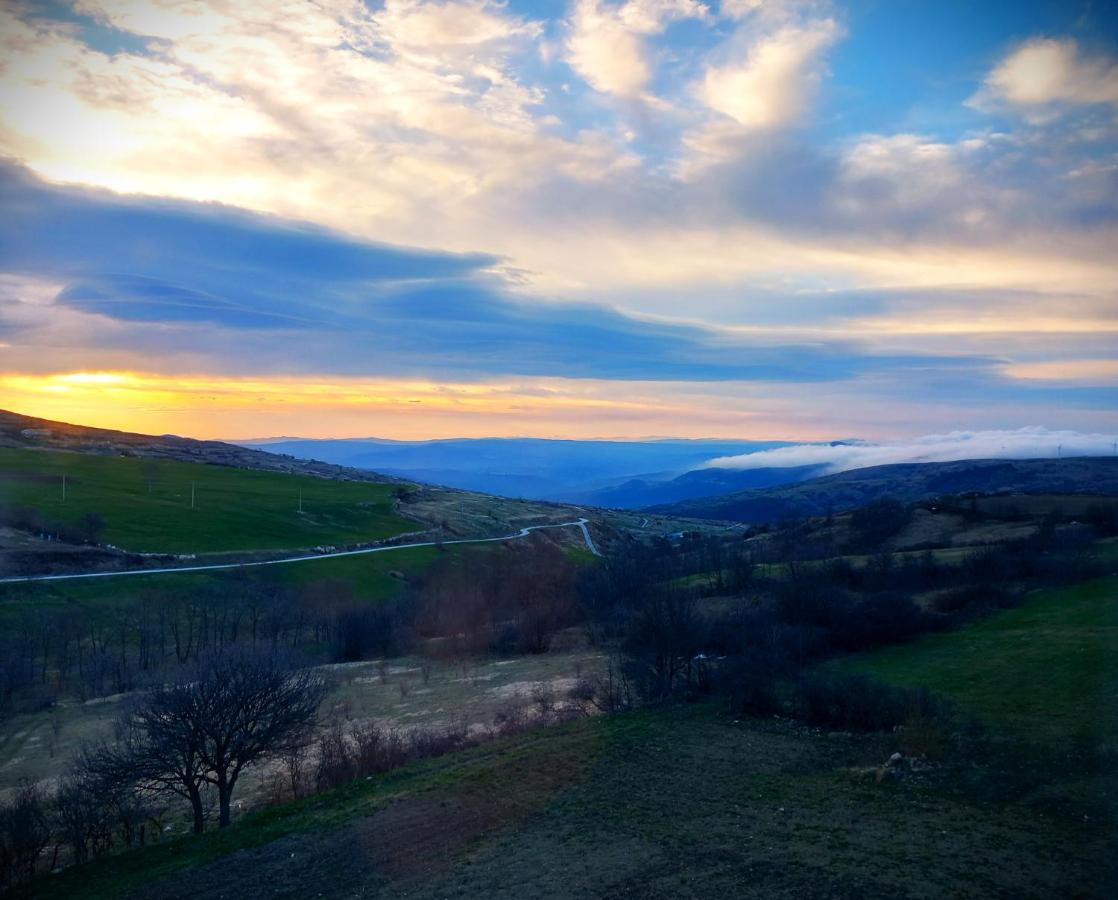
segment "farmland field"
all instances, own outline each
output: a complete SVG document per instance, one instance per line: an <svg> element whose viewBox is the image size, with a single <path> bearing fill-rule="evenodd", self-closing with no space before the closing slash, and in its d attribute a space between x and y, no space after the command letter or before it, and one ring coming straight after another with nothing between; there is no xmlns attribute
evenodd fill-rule
<svg viewBox="0 0 1118 900"><path fill-rule="evenodd" d="M376 540L423 527L393 512L395 485L368 482L352 482L209 465L57 452L0 449L0 507L34 507L44 523L61 522L76 527L88 513L99 513L105 524L99 540L133 552L185 553L270 550L353 543Z"/></svg>

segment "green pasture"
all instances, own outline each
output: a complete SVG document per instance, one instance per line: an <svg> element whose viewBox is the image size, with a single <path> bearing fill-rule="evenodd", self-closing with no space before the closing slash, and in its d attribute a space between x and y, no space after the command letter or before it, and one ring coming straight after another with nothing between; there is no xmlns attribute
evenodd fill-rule
<svg viewBox="0 0 1118 900"><path fill-rule="evenodd" d="M98 513L105 523L100 541L134 552L191 553L288 549L372 541L422 527L394 513L392 505L396 485L361 482L351 482L203 464L44 451L0 449L0 508L34 507L43 521L79 525L87 514Z"/></svg>

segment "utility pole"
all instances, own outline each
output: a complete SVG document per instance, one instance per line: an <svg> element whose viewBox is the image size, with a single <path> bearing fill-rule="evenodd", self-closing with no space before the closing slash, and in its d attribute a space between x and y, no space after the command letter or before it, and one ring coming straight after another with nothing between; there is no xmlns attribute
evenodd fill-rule
<svg viewBox="0 0 1118 900"><path fill-rule="evenodd" d="M191 509L193 510L195 507L195 482L191 481Z"/></svg>
<svg viewBox="0 0 1118 900"><path fill-rule="evenodd" d="M301 514L303 511L303 497L301 489L298 496L298 512Z"/></svg>
<svg viewBox="0 0 1118 900"><path fill-rule="evenodd" d="M66 497L67 477L66 473L62 473L62 502L65 503Z"/></svg>

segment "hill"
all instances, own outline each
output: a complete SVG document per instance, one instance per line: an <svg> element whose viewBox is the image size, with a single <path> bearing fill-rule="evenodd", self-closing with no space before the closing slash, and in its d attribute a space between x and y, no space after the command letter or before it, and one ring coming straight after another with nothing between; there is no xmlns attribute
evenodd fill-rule
<svg viewBox="0 0 1118 900"><path fill-rule="evenodd" d="M0 410L0 448L64 450L91 454L189 462L340 479L388 483L398 483L397 479L364 469L350 468L314 460L305 460L218 441L205 441L171 435L156 436L63 423Z"/></svg>
<svg viewBox="0 0 1118 900"><path fill-rule="evenodd" d="M0 501L9 524L22 522L29 530L58 536L73 532L72 540L111 545L136 553L193 553L283 549L375 541L421 527L393 512L397 486L386 483L334 479L222 465L202 465L172 460L0 448Z"/></svg>
<svg viewBox="0 0 1118 900"><path fill-rule="evenodd" d="M912 643L892 646L842 659L832 666L836 670L863 673L890 683L931 690L955 700L984 720L1025 738L1042 738L1050 741L1099 739L1112 747L1118 744L1118 578L1112 576L1070 586L1034 592L1021 606L980 619L962 629L927 635Z"/></svg>
<svg viewBox="0 0 1118 900"><path fill-rule="evenodd" d="M164 563L135 554L223 554L227 554L268 553L325 546L365 544L419 531L452 538L488 537L512 533L521 527L578 518L571 508L495 498L462 491L424 487L367 470L293 458L216 441L202 441L168 435L152 436L69 424L0 411L0 573L23 575L130 568Z"/></svg>
<svg viewBox="0 0 1118 900"><path fill-rule="evenodd" d="M817 476L820 466L804 466L799 467L746 469L706 468L695 469L671 478L648 476L631 479L616 485L595 490L573 500L611 508L630 509L660 505L740 491L770 487L802 481Z"/></svg>
<svg viewBox="0 0 1118 900"><path fill-rule="evenodd" d="M430 539L477 539L513 534L522 528L577 520L589 510L551 502L511 499L458 489L418 485L380 473L312 460L300 460L262 450L168 435L153 436L68 424L0 411L0 572L21 575L55 574L164 564L139 558L135 553L215 554L272 553L323 546L362 544L424 531ZM594 516L595 539L606 548L620 531L641 531L652 524L647 518L597 510ZM702 523L659 520L653 527L663 533L703 527Z"/></svg>
<svg viewBox="0 0 1118 900"><path fill-rule="evenodd" d="M969 493L1072 494L1118 495L1118 457L1082 457L1060 459L1006 460L969 460L940 463L902 463L857 469L792 484L707 497L652 507L647 511L674 516L757 523L823 515L853 509L887 497L907 503L945 495Z"/></svg>

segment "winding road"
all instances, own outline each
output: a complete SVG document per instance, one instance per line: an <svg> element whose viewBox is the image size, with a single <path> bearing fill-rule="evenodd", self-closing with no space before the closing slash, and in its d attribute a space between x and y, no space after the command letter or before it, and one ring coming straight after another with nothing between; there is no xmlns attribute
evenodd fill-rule
<svg viewBox="0 0 1118 900"><path fill-rule="evenodd" d="M7 577L0 579L0 584L53 581L175 573L212 571L284 564L386 552L402 549L442 545L475 544L506 541L527 537L532 531L551 528L577 527L581 530L587 546L591 553L596 556L602 555L596 546L589 531L586 517L576 521L524 527L514 534L491 538L464 539L447 541L433 541L383 546L257 561L177 567L154 568L72 574Z"/></svg>

